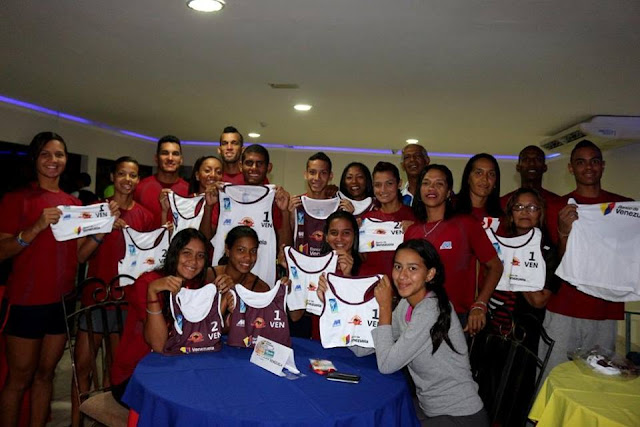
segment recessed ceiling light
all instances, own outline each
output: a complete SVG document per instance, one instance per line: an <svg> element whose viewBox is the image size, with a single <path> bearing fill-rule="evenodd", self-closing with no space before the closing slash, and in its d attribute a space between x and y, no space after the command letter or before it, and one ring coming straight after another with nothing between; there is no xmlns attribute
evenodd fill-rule
<svg viewBox="0 0 640 427"><path fill-rule="evenodd" d="M214 12L219 11L226 5L224 0L187 0L187 6L192 9L201 12Z"/></svg>
<svg viewBox="0 0 640 427"><path fill-rule="evenodd" d="M298 111L309 111L312 107L311 105L305 104L296 104L295 106L294 104L294 109Z"/></svg>
<svg viewBox="0 0 640 427"><path fill-rule="evenodd" d="M257 138L261 136L259 133L258 133L250 132L252 133L248 133L248 136L252 138Z"/></svg>
<svg viewBox="0 0 640 427"><path fill-rule="evenodd" d="M417 139L410 139L412 138L408 139L405 141L409 144L416 144L420 141Z"/></svg>

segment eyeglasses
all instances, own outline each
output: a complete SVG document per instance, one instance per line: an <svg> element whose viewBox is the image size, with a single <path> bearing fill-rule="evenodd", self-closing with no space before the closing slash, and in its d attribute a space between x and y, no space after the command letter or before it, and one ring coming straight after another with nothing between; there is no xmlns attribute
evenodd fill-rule
<svg viewBox="0 0 640 427"><path fill-rule="evenodd" d="M512 207L512 210L518 212L526 210L531 213L537 212L541 209L539 206L531 204L527 205L519 204L520 203L516 204Z"/></svg>

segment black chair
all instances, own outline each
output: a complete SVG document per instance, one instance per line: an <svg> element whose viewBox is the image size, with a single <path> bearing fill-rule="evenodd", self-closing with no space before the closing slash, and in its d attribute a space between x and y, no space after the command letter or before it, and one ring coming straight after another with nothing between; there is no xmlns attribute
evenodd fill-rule
<svg viewBox="0 0 640 427"><path fill-rule="evenodd" d="M116 333L122 334L124 323L124 314L127 303L124 299L124 294L117 286L119 277L115 277L107 286L100 278L88 278L82 281L74 292L64 297L62 303L67 322L67 331L68 345L76 393L72 397L78 405L81 425L85 416L104 425L115 426L127 426L128 410L119 404L112 396L106 378L108 378L112 352L110 339L103 339L100 345L96 346L93 339L88 340L89 354L90 384L88 390L80 391L76 358L76 343L75 336L81 321L85 324L84 328L90 337L101 331L109 330L108 312L115 313L117 324ZM87 287L96 285L92 292L92 297L94 304L74 309L69 308L77 306L69 301L75 301L86 291ZM98 356L102 362L99 369L97 361Z"/></svg>
<svg viewBox="0 0 640 427"><path fill-rule="evenodd" d="M470 358L473 376L479 386L479 394L491 419L491 425L512 426L523 426L527 424L528 415L555 342L548 335L537 318L530 314L513 318L510 330L484 331L474 337L470 350ZM541 359L538 355L538 342L540 338L549 347Z"/></svg>

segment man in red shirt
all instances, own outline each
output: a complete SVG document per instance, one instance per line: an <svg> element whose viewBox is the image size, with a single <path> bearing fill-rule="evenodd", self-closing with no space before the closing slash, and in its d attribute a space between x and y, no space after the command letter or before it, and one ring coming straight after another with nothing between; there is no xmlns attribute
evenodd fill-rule
<svg viewBox="0 0 640 427"><path fill-rule="evenodd" d="M158 168L157 173L142 180L135 190L134 196L134 200L148 209L153 215L154 219L153 224L154 228L160 227L163 223L162 217L163 203L168 210L168 200L167 193L172 190L177 194L184 197L188 197L188 183L179 176L179 170L183 160L180 140L176 137L172 135L166 135L159 139L157 146L157 151L154 157Z"/></svg>
<svg viewBox="0 0 640 427"><path fill-rule="evenodd" d="M518 161L516 165L516 170L520 175L521 179L520 188L529 188L537 190L545 201L547 205L558 199L560 196L543 188L542 183L543 174L547 171L547 166L545 162L545 154L542 149L534 145L530 145L521 150ZM500 200L502 209L504 210L509 199L515 191L502 195Z"/></svg>
<svg viewBox="0 0 640 427"><path fill-rule="evenodd" d="M223 130L219 140L219 145L218 152L223 164L223 182L235 184L245 184L241 168L241 157L243 146L243 136L234 126L226 126Z"/></svg>
<svg viewBox="0 0 640 427"><path fill-rule="evenodd" d="M551 338L556 341L544 375L546 377L553 367L567 360L567 352L578 348L589 349L597 344L604 348L615 349L617 321L623 319L625 303L608 301L585 294L567 282L562 282L557 294L551 296L547 306L547 312L544 322L544 328ZM631 199L601 189L601 179L605 165L601 151L592 141L584 140L576 145L572 151L568 167L576 182L576 189L570 193L549 204L547 212L548 228L552 239L557 245L560 257L564 255L568 238L573 222L578 219L577 206L573 204L567 204L568 198L574 198L578 204L591 204L626 201ZM547 350L547 346L541 340L539 352L542 356Z"/></svg>

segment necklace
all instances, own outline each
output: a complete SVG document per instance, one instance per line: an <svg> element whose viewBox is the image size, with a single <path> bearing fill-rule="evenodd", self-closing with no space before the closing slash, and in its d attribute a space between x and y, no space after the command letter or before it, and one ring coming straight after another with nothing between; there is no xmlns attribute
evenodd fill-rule
<svg viewBox="0 0 640 427"><path fill-rule="evenodd" d="M425 238L435 230L443 220L441 218L427 233L426 225L426 221L423 226L424 232L424 238Z"/></svg>

